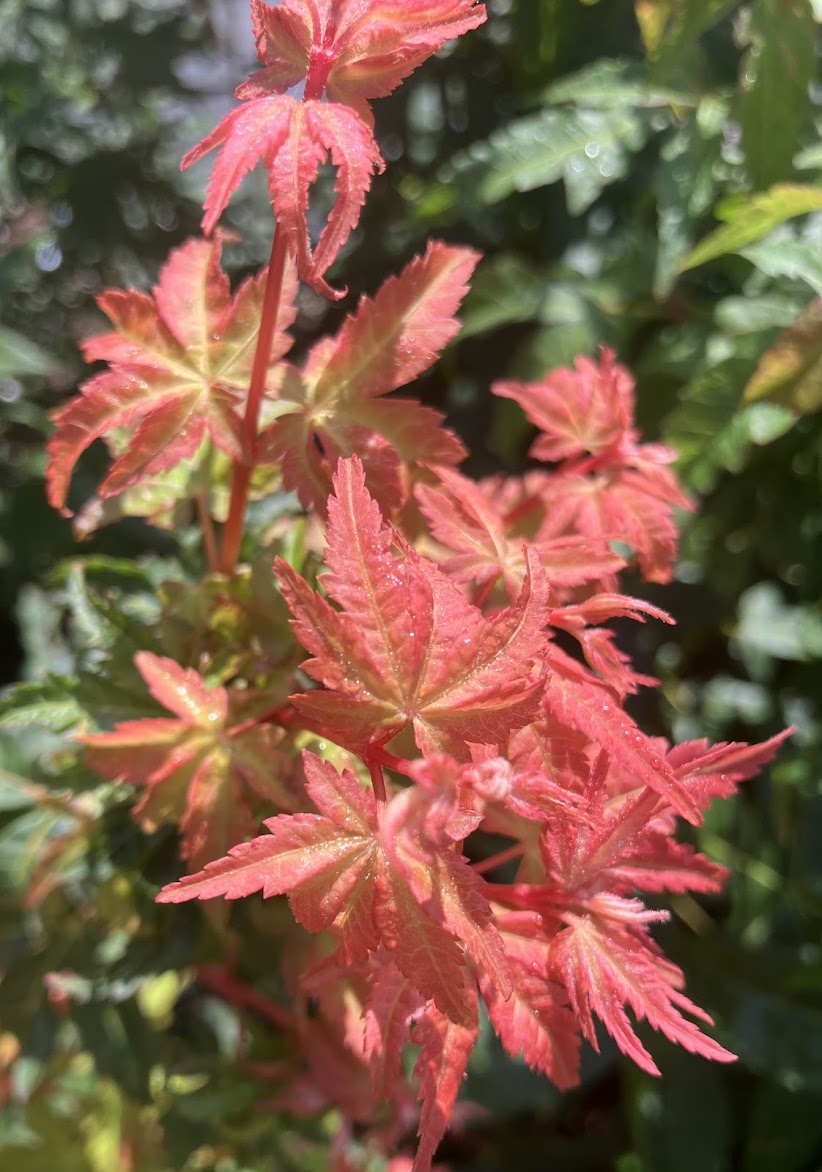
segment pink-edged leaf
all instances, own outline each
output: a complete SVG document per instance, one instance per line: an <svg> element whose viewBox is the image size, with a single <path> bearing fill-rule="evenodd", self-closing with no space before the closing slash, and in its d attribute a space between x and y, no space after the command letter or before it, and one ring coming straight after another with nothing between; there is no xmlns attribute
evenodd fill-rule
<svg viewBox="0 0 822 1172"><path fill-rule="evenodd" d="M386 472L379 467L389 458L406 470L420 463L458 463L466 451L454 435L442 427L442 415L411 400L377 398L407 383L428 367L459 330L455 316L478 256L472 251L432 242L424 256L413 259L400 275L385 282L373 299L363 297L356 312L348 317L335 338L323 340L311 350L303 376L293 376L285 381L279 398L292 409L276 421L260 441L263 459L282 463L285 485L299 493L302 503L324 510L337 460L357 454L364 463L372 492L378 492ZM394 508L404 503L409 489L395 491ZM387 451L373 444L374 439L382 440ZM384 501L388 494L384 486L379 496Z"/></svg>
<svg viewBox="0 0 822 1172"><path fill-rule="evenodd" d="M637 783L642 783L665 798L677 813L697 824L701 821L699 809L685 785L679 781L668 763L656 752L654 747L631 719L615 702L607 690L550 668L544 695L545 710L555 721L585 735L630 774ZM552 658L554 664L560 666L563 661L555 651Z"/></svg>
<svg viewBox="0 0 822 1172"><path fill-rule="evenodd" d="M629 468L607 476L560 471L552 479L544 495L548 523L542 535L576 533L593 542L606 542L617 539L628 543L637 558L645 580L662 583L670 582L679 534L672 518L670 503L655 490L649 491L649 482L645 477ZM689 503L676 502L681 507L691 507Z"/></svg>
<svg viewBox="0 0 822 1172"><path fill-rule="evenodd" d="M213 729L216 723L222 724L226 718L228 709L226 692L222 687L207 688L201 676L193 669L184 669L173 660L146 652L139 652L135 657L135 665L146 683L151 694L158 703L173 713L185 723L207 729Z"/></svg>
<svg viewBox="0 0 822 1172"><path fill-rule="evenodd" d="M498 744L534 714L542 687L546 588L535 557L516 605L487 618L432 564L422 559L379 519L365 486L362 466L356 459L340 463L335 479L336 499L328 529L329 559L335 569L328 581L329 594L346 608L337 613L282 562L277 567L299 639L315 657L304 668L327 689L291 698L295 706L341 744L362 751L369 742L384 743L410 723L425 754L443 750L464 761L468 756L467 742Z"/></svg>
<svg viewBox="0 0 822 1172"><path fill-rule="evenodd" d="M157 902L172 903L219 897L237 899L261 891L264 898L296 891L316 878L336 880L342 873L347 876L346 889L330 882L325 889L332 890L332 898L324 899L319 895L313 900L312 909L305 908L302 922L310 920L313 932L329 926L345 903L360 876L361 864L372 847L372 838L366 835L361 839L342 832L326 819L314 814L277 815L264 823L270 833L233 847L225 857L210 863L199 873L187 876L163 889L157 897Z"/></svg>
<svg viewBox="0 0 822 1172"><path fill-rule="evenodd" d="M676 842L660 830L654 819L660 805L658 796L653 790L642 787L620 798L610 798L607 782L607 757L603 754L594 765L585 793L579 822L555 819L544 826L541 836L541 848L547 874L559 893L566 893L569 905L597 891L628 895L635 890L683 892L689 890L712 892L719 891L727 875L726 869L698 854L690 846Z"/></svg>
<svg viewBox="0 0 822 1172"><path fill-rule="evenodd" d="M433 1006L428 1006L415 1023L413 1043L422 1046L414 1072L420 1083L420 1096L423 1102L419 1126L420 1143L414 1160L412 1172L430 1172L434 1154L448 1126L467 1066L478 1035L476 990L472 989L466 1005L466 1024L456 1023L446 1017Z"/></svg>
<svg viewBox="0 0 822 1172"><path fill-rule="evenodd" d="M511 965L513 981L512 994L503 998L490 982L482 982L481 987L491 1022L506 1051L516 1059L520 1054L530 1067L543 1073L559 1088L564 1090L578 1085L579 1045L576 1023L567 1005L567 999L560 986L535 972L532 966L536 961L525 963L519 961Z"/></svg>
<svg viewBox="0 0 822 1172"><path fill-rule="evenodd" d="M704 809L714 797L728 797L735 791L738 783L753 776L766 764L770 763L785 741L796 730L790 727L764 742L751 745L743 743L721 743L711 746L704 740L688 742L675 746L667 753L666 759L682 783L686 785L700 807Z"/></svg>
<svg viewBox="0 0 822 1172"><path fill-rule="evenodd" d="M198 869L253 832L255 826L244 792L250 772L259 765L251 759L263 749L273 776L265 797L289 802L289 796L274 776L278 767L276 747L284 733L270 724L262 728L242 723L232 728L229 693L222 687L208 688L199 673L167 658L140 651L135 657L136 665L155 700L176 715L176 719L158 718L121 722L111 732L79 736L87 763L106 777L145 787L142 797L133 810L134 819L149 833L167 821L179 822L182 839L182 854L191 869Z"/></svg>
<svg viewBox="0 0 822 1172"><path fill-rule="evenodd" d="M633 902L612 898L609 905L613 915L598 915L590 911L584 916L565 914L567 926L556 939L553 961L556 974L568 991L573 1010L589 1042L596 1048L597 1044L591 1014L599 1017L622 1051L650 1074L659 1074L658 1068L634 1031L625 1009L626 1004L639 1020L647 1019L651 1026L688 1051L716 1061L729 1062L735 1060L733 1055L703 1033L683 1012L712 1025L711 1019L682 993L683 977L678 967L666 960L648 937L641 913L631 916Z"/></svg>
<svg viewBox="0 0 822 1172"><path fill-rule="evenodd" d="M112 369L90 379L75 398L55 414L57 429L48 446L47 486L50 503L63 510L73 467L84 450L96 439L123 428L127 433L124 444L116 443L117 458L99 492L102 498L120 494L194 456L206 435L231 458L242 457L241 409L247 391L249 364L258 330L263 289L260 280L246 281L233 300L220 263L222 239L218 234L212 241L191 240L172 253L151 296L135 292L107 291L97 301L114 325L114 331L88 340L84 345L86 359L108 361ZM284 353L291 341L286 331L294 318L295 275L290 271L286 276L273 345L272 364Z"/></svg>
<svg viewBox="0 0 822 1172"><path fill-rule="evenodd" d="M561 986L552 978L550 969L555 927L548 925L542 914L529 910L516 910L495 906L495 918L512 971L513 989L511 997L505 1000L486 982L480 984L492 1024L506 1050L515 1058L521 1053L530 1066L544 1073L561 1089L573 1087L579 1083L579 1032L577 1024L569 1009L567 996Z"/></svg>
<svg viewBox="0 0 822 1172"><path fill-rule="evenodd" d="M486 19L485 7L471 0L369 0L356 4L330 5L312 0L284 0L273 9L259 0L252 0L252 14L258 55L265 68L237 90L239 97L252 97L263 92L281 92L305 77L306 88L312 97L319 97L325 88L331 101L349 103L364 117L371 119L366 100L388 95L398 84L448 40L478 26Z"/></svg>
<svg viewBox="0 0 822 1172"><path fill-rule="evenodd" d="M229 113L218 126L182 159L184 169L220 146L207 189L203 230L209 235L234 192L247 173L261 161L269 172L269 191L279 230L286 234L289 251L296 259L300 275L318 292L331 297L341 297L322 278L357 222L374 171L383 169L382 160L370 130L352 110L343 105L313 101L299 102L291 96L277 94L255 98ZM329 158L337 171L335 190L337 198L313 253L310 245L307 219L309 192L321 164Z"/></svg>
<svg viewBox="0 0 822 1172"><path fill-rule="evenodd" d="M518 402L531 422L539 428L541 433L530 450L535 457L548 461L560 461L586 453L599 454L621 441L633 424L634 398L634 381L628 370L617 363L613 351L603 347L600 364L585 356L575 359L575 369L557 368L538 383L501 382L494 385L493 393Z"/></svg>
<svg viewBox="0 0 822 1172"><path fill-rule="evenodd" d="M510 993L511 983L507 962L486 895L484 881L472 871L466 860L451 849L428 849L415 834L403 833L403 827L415 805L415 792L407 790L382 811L381 828L386 851L398 873L402 874L419 905L439 924L462 944L478 971L486 976L504 996Z"/></svg>
<svg viewBox="0 0 822 1172"><path fill-rule="evenodd" d="M530 450L538 458L562 463L556 474L544 481L541 492L546 518L534 542L574 532L603 546L617 539L632 546L644 576L651 581L669 582L678 537L672 518L672 507L691 508L691 503L668 468L677 453L661 444L638 444L639 433L633 428L633 377L616 362L613 352L603 347L599 364L587 358L578 358L575 370L560 368L534 384L498 383L494 392L517 401L541 431Z"/></svg>
<svg viewBox="0 0 822 1172"><path fill-rule="evenodd" d="M491 481L480 486L450 468L437 467L436 472L441 484L435 487L422 483L414 489L421 508L435 538L455 554L443 561L443 568L455 581L464 582L474 580L481 586L503 576L509 597L514 598L521 588L525 567L522 537L508 523L505 499L495 500ZM603 544L573 536L559 537L549 535L533 542L552 588L571 587L594 581L608 580L625 565L624 559L613 553Z"/></svg>
<svg viewBox="0 0 822 1172"><path fill-rule="evenodd" d="M463 952L454 938L423 910L405 875L383 856L382 864L377 876L377 895L374 912L382 940L396 966L411 982L424 999L433 1001L442 1014L453 1022L466 1023L469 1019L469 991L473 985L466 967Z"/></svg>
<svg viewBox="0 0 822 1172"><path fill-rule="evenodd" d="M424 255L413 259L398 276L388 278L373 298L362 296L356 311L348 316L331 345L313 350L306 365L306 380L312 384L312 404L323 408L353 399L362 400L400 388L426 370L460 329L455 315L467 292L469 280L480 256L473 250L431 241Z"/></svg>
<svg viewBox="0 0 822 1172"><path fill-rule="evenodd" d="M393 1088L401 1073L403 1047L408 1042L411 1016L422 1008L419 995L408 980L391 962L381 965L372 977L368 995L363 1008L364 1023L364 1052L371 1076L374 1092L384 1099L389 1099Z"/></svg>

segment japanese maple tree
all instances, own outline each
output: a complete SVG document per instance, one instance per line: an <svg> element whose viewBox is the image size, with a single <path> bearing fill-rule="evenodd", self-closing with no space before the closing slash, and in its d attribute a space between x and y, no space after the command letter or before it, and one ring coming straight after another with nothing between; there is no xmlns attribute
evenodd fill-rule
<svg viewBox="0 0 822 1172"><path fill-rule="evenodd" d="M619 576L629 565L654 583L670 580L676 548L675 508L691 508L670 466L676 453L642 439L634 423L633 377L608 348L532 383L500 381L491 389L519 404L538 431L530 453L544 465L521 475L470 481L457 467L468 453L440 415L406 390L459 332L457 315L479 255L436 240L348 314L337 332L290 356L300 280L327 298L344 297L325 277L355 226L380 158L370 102L387 94L445 42L481 25L485 7L468 0L251 0L254 35L263 68L237 89L240 104L183 160L186 167L218 149L205 199L204 232L171 254L152 294L112 290L98 298L114 329L85 342L86 359L106 363L56 415L47 478L50 503L65 511L72 470L87 447L103 438L113 458L98 499L170 527L189 505L202 533L202 574L159 588L160 642L133 645L133 629L122 623L145 713L103 728L75 730L86 766L136 798L131 816L147 834L170 822L179 830L179 878L159 891L158 902L287 897L290 919L277 921L281 949L270 949L274 997L244 981L243 936L214 916L197 979L214 995L276 1028L285 1040L269 1064L242 1059L276 1109L306 1116L333 1106L340 1124L328 1166L348 1170L356 1142L407 1169L410 1131L419 1131L413 1172L429 1172L481 1029L481 1004L504 1049L565 1089L579 1082L581 1043L599 1047L603 1030L643 1071L659 1073L638 1024L707 1059L728 1063L734 1055L708 1032L713 1021L684 992L685 976L653 940L660 893L717 893L726 871L675 835L679 818L698 826L707 807L771 760L785 734L759 745L671 744L643 733L624 707L627 697L657 682L636 669L608 624L617 619L671 623L666 611L620 591ZM269 266L231 292L217 222L245 174L263 164L276 226ZM337 172L333 203L313 244L307 205L321 166ZM284 489L274 523L249 520L247 505Z"/></svg>

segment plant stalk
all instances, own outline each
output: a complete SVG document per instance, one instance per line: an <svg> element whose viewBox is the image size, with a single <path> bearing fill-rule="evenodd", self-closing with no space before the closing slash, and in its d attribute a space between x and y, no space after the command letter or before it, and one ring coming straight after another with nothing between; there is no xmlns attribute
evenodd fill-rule
<svg viewBox="0 0 822 1172"><path fill-rule="evenodd" d="M287 256L286 236L281 230L276 229L269 262L264 298L243 425L244 456L234 462L228 517L224 527L219 569L226 574L232 574L237 564L243 532L250 483L255 464L259 417L278 318Z"/></svg>

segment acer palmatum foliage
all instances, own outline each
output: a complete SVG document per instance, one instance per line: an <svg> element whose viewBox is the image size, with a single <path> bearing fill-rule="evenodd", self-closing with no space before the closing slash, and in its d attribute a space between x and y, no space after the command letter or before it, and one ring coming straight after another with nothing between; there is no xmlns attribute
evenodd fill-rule
<svg viewBox="0 0 822 1172"><path fill-rule="evenodd" d="M759 745L669 744L645 735L624 709L625 697L657 681L637 672L607 625L614 619L672 622L663 610L619 592L619 573L631 563L650 581L668 581L677 545L673 509L691 507L670 468L672 450L642 441L633 419L633 379L609 349L531 384L500 382L492 389L518 402L539 432L531 451L547 467L474 483L457 470L466 450L437 412L397 392L423 373L458 332L457 313L478 258L470 249L432 242L297 362L287 361L299 278L335 297L324 276L355 224L379 158L369 101L387 94L439 46L484 21L484 7L465 0L251 0L261 70L236 91L242 102L185 160L186 164L220 146L206 200L204 226L209 234L243 175L262 160L277 222L269 269L232 292L220 262L222 237L190 241L171 254L151 295L112 289L98 299L115 328L85 342L86 358L107 363L57 415L47 475L49 500L64 512L74 464L95 439L103 438L114 457L99 499L171 527L189 505L201 524L206 575L163 588L161 625L173 646L138 650L133 667L157 713L78 735L88 766L141 791L131 813L142 830L177 825L183 877L160 892L159 902L287 896L293 916L278 953L276 1002L243 981L242 935L209 937L226 950L198 970L202 987L283 1033L279 1060L246 1067L267 1084L267 1105L296 1115L336 1109L341 1125L328 1154L333 1171L351 1168L354 1148L391 1155L390 1168L427 1172L450 1120L479 1028L481 1002L504 1048L566 1089L578 1082L581 1042L598 1046L597 1022L644 1071L658 1071L635 1026L642 1020L680 1046L720 1062L733 1056L702 1030L711 1019L684 994L684 976L655 945L651 928L667 914L645 906L644 895L719 891L725 870L674 837L679 817L698 825L705 809L770 760L786 733ZM326 158L337 168L337 200L313 249L306 224L309 189ZM246 502L282 488L296 494L267 532L248 528ZM243 541L262 548L269 594L238 562ZM414 1160L397 1152L416 1126L420 1140ZM481 831L503 839L499 853L486 858ZM83 512L86 532L103 513L99 501ZM249 945L268 956L268 942L259 934Z"/></svg>
<svg viewBox="0 0 822 1172"><path fill-rule="evenodd" d="M251 0L257 53L265 67L235 91L245 104L227 115L215 130L185 156L184 168L220 146L207 192L202 229L209 234L244 176L261 161L266 169L273 210L303 279L325 296L340 297L323 278L357 221L374 172L384 168L373 134L369 100L385 96L444 43L485 21L485 7L470 0L285 0L275 8L260 0ZM314 250L310 246L307 216L310 188L326 159L337 169L336 202ZM302 100L285 92L304 82Z"/></svg>
<svg viewBox="0 0 822 1172"><path fill-rule="evenodd" d="M574 370L564 368L553 371L538 383L499 382L492 387L496 394L516 400L540 432L530 451L538 459L563 462L558 474L545 481L542 494L546 513L543 536L573 533L604 543L618 536L636 551L644 577L650 581L669 582L678 538L671 507L692 508L668 466L677 458L674 450L663 444L641 444L634 423L634 381L628 369L618 364L612 351L603 347L599 364L586 357L577 358Z"/></svg>

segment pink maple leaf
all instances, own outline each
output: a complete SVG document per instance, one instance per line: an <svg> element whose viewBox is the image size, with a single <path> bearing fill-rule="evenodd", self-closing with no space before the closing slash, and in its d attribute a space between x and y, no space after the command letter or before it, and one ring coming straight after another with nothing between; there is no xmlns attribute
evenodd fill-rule
<svg viewBox="0 0 822 1172"><path fill-rule="evenodd" d="M276 566L298 639L312 655L303 668L324 687L290 698L307 723L344 746L367 754L369 745L384 745L410 724L423 753L444 751L461 760L469 758L467 743L506 743L511 730L525 724L534 714L543 685L545 601L546 585L534 555L518 602L491 616L484 616L436 566L417 555L384 520L365 487L362 464L356 457L339 462L334 482L336 494L329 502L326 590L342 609L337 610L281 560Z"/></svg>
<svg viewBox="0 0 822 1172"><path fill-rule="evenodd" d="M307 92L314 98L326 92L330 101L350 104L364 120L370 121L369 99L386 96L444 43L480 25L486 18L485 6L468 0L285 0L273 8L261 0L251 0L257 54L265 67L237 89L237 97L248 98L267 92L281 93L305 78Z"/></svg>
<svg viewBox="0 0 822 1172"><path fill-rule="evenodd" d="M440 414L414 400L382 398L424 372L460 328L455 314L467 290L467 283L478 258L474 251L431 241L423 257L414 258L399 275L386 280L373 298L363 297L356 311L347 317L337 335L313 346L302 374L289 367L279 395L283 413L259 441L260 459L281 464L285 487L297 491L302 503L324 513L336 460L356 454L363 460L371 489L383 504L396 508L406 501L411 468L422 462L458 463L466 454L457 437L442 427Z"/></svg>
<svg viewBox="0 0 822 1172"><path fill-rule="evenodd" d="M241 423L265 287L261 276L248 279L232 297L228 279L220 265L222 239L217 235L212 241L192 240L173 252L164 266L151 296L135 291L108 290L98 298L98 304L114 324L114 331L90 338L82 346L87 361L108 361L110 369L89 379L79 394L55 415L57 430L48 445L47 485L49 502L63 510L71 474L78 457L96 439L125 428L129 437L98 491L102 498L115 496L194 455L206 437L233 459L243 458ZM272 367L287 350L291 340L286 332L295 317L296 278L292 268L287 273L271 354Z"/></svg>
<svg viewBox="0 0 822 1172"><path fill-rule="evenodd" d="M461 857L421 853L403 832L407 798L402 793L379 809L372 794L364 791L350 771L339 775L332 765L306 752L304 756L308 793L321 814L280 815L265 822L268 833L231 849L227 856L165 888L157 898L159 902L180 902L195 898L240 898L261 890L265 897L287 893L295 918L310 932L330 929L339 937L341 956L348 962L366 957L382 947L424 1000L432 1000L453 1023L470 1023L469 993L472 986L460 940L472 961L504 994L508 980L505 959L479 879Z"/></svg>
<svg viewBox="0 0 822 1172"><path fill-rule="evenodd" d="M577 358L574 370L560 368L536 383L500 382L493 386L494 393L517 401L540 432L530 451L539 459L562 462L556 473L543 483L546 520L542 535L573 533L598 541L624 540L635 550L643 575L651 581L669 582L678 535L671 516L672 506L689 509L693 507L667 466L677 458L674 450L661 444L641 444L633 422L634 400L632 375L615 361L614 353L603 346L599 365L586 357Z"/></svg>
<svg viewBox="0 0 822 1172"><path fill-rule="evenodd" d="M225 853L229 846L252 834L256 825L247 801L246 787L259 798L287 807L293 805L286 787L275 779L278 761L276 749L284 731L269 724L249 723L236 713L236 696L222 687L207 688L198 672L147 652L139 652L134 660L153 697L174 714L174 718L152 718L120 722L112 732L79 736L89 765L106 777L145 787L145 793L132 812L137 823L149 833L165 822L179 822L182 838L182 853L192 871Z"/></svg>
<svg viewBox="0 0 822 1172"><path fill-rule="evenodd" d="M338 300L346 291L334 291L323 276L357 222L374 172L384 167L370 128L347 106L315 100L300 102L289 95L272 95L256 98L228 114L213 131L183 158L183 169L196 162L216 147L221 146L207 189L203 230L209 234L244 176L261 160L269 173L268 186L278 227L285 235L289 252L295 257L300 275L318 292ZM322 163L329 159L337 169L336 200L314 251L311 247L307 219L309 193Z"/></svg>

